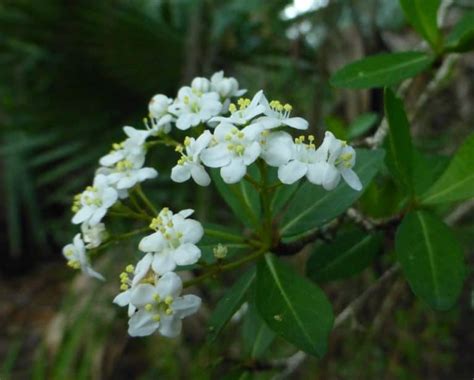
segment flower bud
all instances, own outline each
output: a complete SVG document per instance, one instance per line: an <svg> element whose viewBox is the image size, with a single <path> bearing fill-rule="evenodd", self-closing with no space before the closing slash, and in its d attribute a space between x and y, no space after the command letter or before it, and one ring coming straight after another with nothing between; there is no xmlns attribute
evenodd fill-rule
<svg viewBox="0 0 474 380"><path fill-rule="evenodd" d="M191 86L194 90L200 91L201 93L205 93L209 91L210 87L210 82L208 79L201 77L197 77L192 81Z"/></svg>
<svg viewBox="0 0 474 380"><path fill-rule="evenodd" d="M216 247L213 248L213 252L214 256L218 259L223 259L227 256L228 250L229 249L225 246L219 243Z"/></svg>
<svg viewBox="0 0 474 380"><path fill-rule="evenodd" d="M153 97L150 101L149 106L149 111L152 117L158 118L160 117L168 111L168 107L171 102L171 101L167 96L160 94L158 94Z"/></svg>

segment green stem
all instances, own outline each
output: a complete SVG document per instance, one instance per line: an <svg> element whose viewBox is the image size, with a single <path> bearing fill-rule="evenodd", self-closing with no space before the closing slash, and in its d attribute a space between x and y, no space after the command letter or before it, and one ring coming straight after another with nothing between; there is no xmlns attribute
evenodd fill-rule
<svg viewBox="0 0 474 380"><path fill-rule="evenodd" d="M158 212L152 203L145 194L142 189L140 184L138 184L135 188L135 190L137 194L143 202L148 208L152 213L153 217L154 216L158 215Z"/></svg>
<svg viewBox="0 0 474 380"><path fill-rule="evenodd" d="M149 227L144 227L130 232L116 235L112 236L106 241L98 247L90 250L91 254L94 254L107 248L113 244L119 242L117 241L125 240L136 235L149 231Z"/></svg>
<svg viewBox="0 0 474 380"><path fill-rule="evenodd" d="M252 177L248 174L246 174L244 178L247 181L258 191L260 191L260 184Z"/></svg>
<svg viewBox="0 0 474 380"><path fill-rule="evenodd" d="M222 231L214 230L205 228L204 231L206 235L215 237L222 238L229 241L233 241L241 243L245 242L245 238L244 240L241 236L233 235L233 234Z"/></svg>
<svg viewBox="0 0 474 380"><path fill-rule="evenodd" d="M261 257L267 252L267 248L263 248L252 254L246 256L239 260L223 265L218 265L212 268L207 272L195 278L184 283L184 288L200 283L210 277L228 271L232 270L241 266L249 262L254 261Z"/></svg>

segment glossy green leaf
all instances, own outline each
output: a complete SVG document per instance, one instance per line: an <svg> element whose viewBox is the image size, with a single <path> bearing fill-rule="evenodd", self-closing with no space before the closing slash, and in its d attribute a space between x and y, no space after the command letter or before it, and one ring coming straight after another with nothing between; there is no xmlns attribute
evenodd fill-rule
<svg viewBox="0 0 474 380"><path fill-rule="evenodd" d="M378 115L374 113L364 113L355 119L349 126L348 134L347 138L351 140L362 136L372 128L379 119Z"/></svg>
<svg viewBox="0 0 474 380"><path fill-rule="evenodd" d="M334 318L331 305L320 288L288 267L271 254L267 254L258 265L256 287L256 303L259 313L270 328L282 337L300 349L310 354L323 356L327 350L327 340L332 327Z"/></svg>
<svg viewBox="0 0 474 380"><path fill-rule="evenodd" d="M239 183L230 185L225 183L222 179L218 170L212 170L211 174L213 182L216 186L221 196L230 207L234 213L244 225L250 227L258 225L259 221L261 208L259 194L248 181L242 179ZM253 165L248 168L248 173L258 181L259 177L258 169Z"/></svg>
<svg viewBox="0 0 474 380"><path fill-rule="evenodd" d="M399 53L387 53L371 56L352 63L344 67L335 73L331 78L331 83L333 86L347 88L369 88L386 86L398 83L405 79L415 76L429 67L434 59L425 53L417 52L401 52Z"/></svg>
<svg viewBox="0 0 474 380"><path fill-rule="evenodd" d="M387 143L387 151L386 162L388 167L396 179L411 193L413 193L413 151L412 140L410 134L410 126L407 118L402 100L398 98L391 89L386 88L384 94L385 112L389 127Z"/></svg>
<svg viewBox="0 0 474 380"><path fill-rule="evenodd" d="M398 229L396 236L396 248L397 256L407 280L414 293L432 307L438 310L446 310L452 307L458 298L462 289L466 271L464 261L462 248L452 232L439 218L425 211L418 211L407 214Z"/></svg>
<svg viewBox="0 0 474 380"><path fill-rule="evenodd" d="M449 163L449 157L445 156L427 154L420 152L415 148L413 151L413 177L415 193L419 195L424 194L435 182L445 170Z"/></svg>
<svg viewBox="0 0 474 380"><path fill-rule="evenodd" d="M351 276L363 270L371 263L381 246L382 238L380 234L373 234L358 230L350 230L337 235L334 241L316 246L308 261L306 270L309 278L319 283L346 278Z"/></svg>
<svg viewBox="0 0 474 380"><path fill-rule="evenodd" d="M464 142L452 159L447 168L431 188L422 197L423 204L434 204L448 202L458 201L474 197L474 134L471 134Z"/></svg>
<svg viewBox="0 0 474 380"><path fill-rule="evenodd" d="M448 51L459 52L465 52L474 49L474 11L465 14L455 26L451 32L446 39L446 48Z"/></svg>
<svg viewBox="0 0 474 380"><path fill-rule="evenodd" d="M400 0L401 6L408 21L413 27L435 50L440 47L442 40L442 36L437 24L437 15L441 0Z"/></svg>
<svg viewBox="0 0 474 380"><path fill-rule="evenodd" d="M248 292L254 281L256 274L255 267L252 268L242 275L238 281L228 290L224 296L218 303L214 309L209 321L208 336L209 341L214 341L218 335L222 330L234 314L241 306L245 300Z"/></svg>
<svg viewBox="0 0 474 380"><path fill-rule="evenodd" d="M242 333L245 351L248 356L254 359L260 359L266 351L275 338L275 333L270 329L259 315L254 303L250 303L247 311L245 314Z"/></svg>
<svg viewBox="0 0 474 380"><path fill-rule="evenodd" d="M358 175L363 185L363 189L359 192L352 189L344 183L339 184L337 188L331 191L326 191L322 187L306 182L298 189L282 220L280 227L280 233L285 237L289 237L302 234L311 231L341 214L357 200L383 164L384 150L370 150L358 149L356 164L354 170Z"/></svg>

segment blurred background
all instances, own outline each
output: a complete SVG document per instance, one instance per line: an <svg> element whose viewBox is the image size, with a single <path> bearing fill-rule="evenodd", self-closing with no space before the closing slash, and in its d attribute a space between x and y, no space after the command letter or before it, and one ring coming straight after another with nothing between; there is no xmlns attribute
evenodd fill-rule
<svg viewBox="0 0 474 380"><path fill-rule="evenodd" d="M0 379L129 379L181 378L185 379L232 378L233 360L242 349L234 332L227 330L214 346L205 344L207 310L187 323L182 340L171 341L155 337L137 340L126 338L126 314L110 303L120 283L112 281L102 286L67 269L60 250L74 236L70 208L72 197L90 182L99 157L109 150L112 143L122 138L122 125L141 127L149 99L158 92L173 97L180 85L189 83L194 76L209 76L218 69L237 78L250 95L262 87L269 96L294 104L294 113L307 118L317 135L328 128L341 138L354 139L370 134L383 112L381 90L347 91L332 89L327 79L334 71L352 60L379 52L415 49L421 44L405 20L396 0L77 0L1 0L0 5L0 165ZM294 379L471 379L474 374L472 351L474 347L472 275L459 306L448 313L434 313L414 299L405 282L399 281L385 291L385 312L375 316L370 303L358 318L332 334L329 353L323 360L311 359L292 375ZM451 154L474 126L474 56L468 53L457 62L442 87L418 112L412 131L419 146L426 153ZM159 179L145 187L157 204L166 202L177 208L195 203L195 187L172 185L166 171L177 157L159 151L151 160L163 169ZM362 291L372 275L369 270L363 276L330 286L327 290L337 310ZM120 246L99 261L98 268L115 277L134 251L134 242ZM466 10L474 10L474 0L451 1L443 27L447 30ZM228 219L227 210L209 210L205 203L215 196L198 192L198 214L212 221ZM361 202L387 197L396 201L389 182L368 190ZM469 215L457 228L459 235L473 247L473 215ZM406 97L408 109L417 102L417 86L423 86L430 78L418 77ZM209 304L223 293L216 284L203 294ZM273 375L261 369L240 378L266 379ZM292 353L277 343L272 356ZM367 211L378 217L389 211L372 207ZM349 133L355 122L362 123L356 137Z"/></svg>

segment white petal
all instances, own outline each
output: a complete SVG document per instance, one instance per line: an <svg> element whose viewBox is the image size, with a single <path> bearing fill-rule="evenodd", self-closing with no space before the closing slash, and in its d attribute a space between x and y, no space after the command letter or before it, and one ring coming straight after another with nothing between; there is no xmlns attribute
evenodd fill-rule
<svg viewBox="0 0 474 380"><path fill-rule="evenodd" d="M73 216L72 221L73 224L78 224L82 223L87 220L91 217L94 211L92 208L88 207L83 207Z"/></svg>
<svg viewBox="0 0 474 380"><path fill-rule="evenodd" d="M142 182L148 179L150 179L154 178L158 176L158 172L154 169L152 168L146 167L138 170L137 176L139 181Z"/></svg>
<svg viewBox="0 0 474 380"><path fill-rule="evenodd" d="M293 184L304 176L307 172L307 164L305 164L295 160L293 160L284 165L279 167L278 172L278 177L282 183L287 184Z"/></svg>
<svg viewBox="0 0 474 380"><path fill-rule="evenodd" d="M316 185L320 185L322 184L325 173L329 164L325 162L316 162L316 163L308 165L308 171L306 175L308 180L312 183Z"/></svg>
<svg viewBox="0 0 474 380"><path fill-rule="evenodd" d="M211 181L210 177L202 165L192 165L191 168L191 175L193 179L198 185L203 186L207 186L209 185Z"/></svg>
<svg viewBox="0 0 474 380"><path fill-rule="evenodd" d="M138 307L143 307L148 304L154 303L154 298L153 298L156 293L155 287L150 284L139 284L131 290L130 302L134 305Z"/></svg>
<svg viewBox="0 0 474 380"><path fill-rule="evenodd" d="M111 166L115 164L119 161L123 159L124 156L123 151L114 151L102 157L99 161L100 165L105 166Z"/></svg>
<svg viewBox="0 0 474 380"><path fill-rule="evenodd" d="M161 233L159 232L155 232L150 235L146 236L143 238L141 240L138 248L143 252L156 252L162 250L165 245L165 241Z"/></svg>
<svg viewBox="0 0 474 380"><path fill-rule="evenodd" d="M285 132L276 132L271 134L266 140L264 147L263 145L262 158L271 166L278 167L287 163L291 159L293 151L293 141L292 136Z"/></svg>
<svg viewBox="0 0 474 380"><path fill-rule="evenodd" d="M244 128L242 131L245 135L246 138L250 140L254 140L259 136L263 129L263 127L257 123L254 123Z"/></svg>
<svg viewBox="0 0 474 380"><path fill-rule="evenodd" d="M148 253L137 263L135 268L134 275L132 282L132 286L134 286L138 284L146 275L150 269L153 258L153 254L152 253Z"/></svg>
<svg viewBox="0 0 474 380"><path fill-rule="evenodd" d="M224 141L227 134L231 133L232 130L234 130L235 126L229 123L223 122L216 127L214 131L214 135L218 141Z"/></svg>
<svg viewBox="0 0 474 380"><path fill-rule="evenodd" d="M178 215L180 215L184 218L186 218L190 216L194 213L194 210L192 209L185 209L178 212Z"/></svg>
<svg viewBox="0 0 474 380"><path fill-rule="evenodd" d="M174 182L181 183L186 181L190 179L191 175L190 169L189 165L180 165L178 164L172 168L171 174L171 178Z"/></svg>
<svg viewBox="0 0 474 380"><path fill-rule="evenodd" d="M178 318L174 318L174 316L168 316L164 315L161 320L160 323L159 331L161 335L170 338L174 338L178 336L181 332L182 328L182 323L180 319Z"/></svg>
<svg viewBox="0 0 474 380"><path fill-rule="evenodd" d="M118 294L114 299L113 302L114 303L122 307L129 305L131 296L131 294L130 290L128 290Z"/></svg>
<svg viewBox="0 0 474 380"><path fill-rule="evenodd" d="M179 296L182 290L182 282L180 278L176 273L172 272L167 272L159 279L155 288L156 293L157 293L163 301L167 296L171 296L175 298Z"/></svg>
<svg viewBox="0 0 474 380"><path fill-rule="evenodd" d="M226 144L219 144L213 147L205 149L202 151L200 156L203 163L207 166L212 168L216 168L228 165L231 159L231 154L227 148Z"/></svg>
<svg viewBox="0 0 474 380"><path fill-rule="evenodd" d="M300 130L305 130L308 128L309 124L306 120L300 117L292 117L290 118L284 119L283 118L282 123L290 127Z"/></svg>
<svg viewBox="0 0 474 380"><path fill-rule="evenodd" d="M241 158L234 158L230 163L230 164L221 168L220 173L222 178L225 183L231 184L239 182L246 174L246 166Z"/></svg>
<svg viewBox="0 0 474 380"><path fill-rule="evenodd" d="M245 165L249 165L251 164L259 157L261 150L260 144L256 141L255 140L252 144L246 147L243 156L243 161Z"/></svg>
<svg viewBox="0 0 474 380"><path fill-rule="evenodd" d="M341 176L340 172L332 165L328 165L324 173L322 184L323 187L327 190L333 190L338 184L340 180Z"/></svg>
<svg viewBox="0 0 474 380"><path fill-rule="evenodd" d="M201 298L197 296L193 295L185 295L179 298L174 301L172 306L176 316L182 319L197 312L197 311L201 305Z"/></svg>
<svg viewBox="0 0 474 380"><path fill-rule="evenodd" d="M155 253L152 265L153 270L158 274L162 274L173 271L176 267L176 264L171 256L169 250L165 250L159 253Z"/></svg>
<svg viewBox="0 0 474 380"><path fill-rule="evenodd" d="M193 145L193 155L198 155L204 149L208 146L212 138L212 135L209 130L206 130L199 136Z"/></svg>
<svg viewBox="0 0 474 380"><path fill-rule="evenodd" d="M85 274L89 276L97 279L101 281L105 281L105 277L101 274L93 269L92 268L89 264L88 266L83 266L82 269Z"/></svg>
<svg viewBox="0 0 474 380"><path fill-rule="evenodd" d="M136 185L136 184L138 180L137 176L131 173L128 174L130 175L125 175L118 181L117 186L118 189L129 189Z"/></svg>
<svg viewBox="0 0 474 380"><path fill-rule="evenodd" d="M100 222L105 215L107 211L107 209L103 207L102 207L98 209L94 211L94 212L89 220L89 222L90 226L94 226Z"/></svg>
<svg viewBox="0 0 474 380"><path fill-rule="evenodd" d="M147 336L152 334L160 327L160 323L153 320L153 316L149 313L144 310L140 310L132 316L129 321L129 327L128 332L130 336L135 337L140 337Z"/></svg>
<svg viewBox="0 0 474 380"><path fill-rule="evenodd" d="M118 199L118 195L116 190L110 187L109 187L104 190L102 197L103 207L108 208L112 206L117 200Z"/></svg>
<svg viewBox="0 0 474 380"><path fill-rule="evenodd" d="M175 250L173 251L172 255L174 260L177 264L182 266L185 265L190 265L194 264L198 261L201 256L201 252L199 248L193 244L185 243L180 246Z"/></svg>
<svg viewBox="0 0 474 380"><path fill-rule="evenodd" d="M341 171L341 173L343 178L350 187L357 191L363 190L362 189L362 184L359 178L355 172L353 170L349 169L345 169Z"/></svg>

